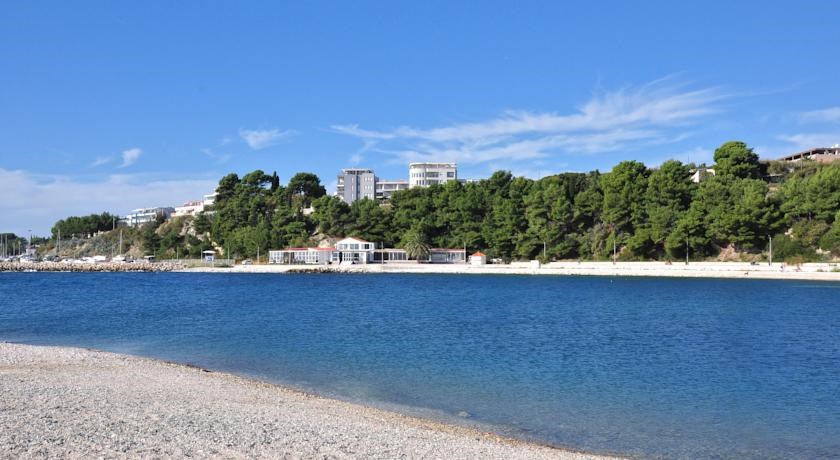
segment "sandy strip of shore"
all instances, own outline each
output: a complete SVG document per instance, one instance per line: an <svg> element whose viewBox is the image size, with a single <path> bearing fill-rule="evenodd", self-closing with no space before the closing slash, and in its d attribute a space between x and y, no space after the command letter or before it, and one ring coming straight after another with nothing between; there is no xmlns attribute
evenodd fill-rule
<svg viewBox="0 0 840 460"><path fill-rule="evenodd" d="M736 262L693 262L687 265L682 263L666 264L662 262L619 262L615 264L608 262L554 262L541 266L521 263L476 266L465 264L422 264L410 263L339 265L239 265L227 268L200 267L181 270L189 272L242 273L280 273L318 271L348 273L419 273L452 274L568 275L583 276L627 276L650 277L754 279L829 281L840 281L840 264L820 263L806 264L796 267L788 266L778 263L771 265L764 264L754 265Z"/></svg>
<svg viewBox="0 0 840 460"><path fill-rule="evenodd" d="M0 343L0 458L174 457L277 458L468 458L576 459L605 458L526 443L466 428L452 426L316 396L223 373L208 372L201 369L137 357L72 348L45 347Z"/></svg>

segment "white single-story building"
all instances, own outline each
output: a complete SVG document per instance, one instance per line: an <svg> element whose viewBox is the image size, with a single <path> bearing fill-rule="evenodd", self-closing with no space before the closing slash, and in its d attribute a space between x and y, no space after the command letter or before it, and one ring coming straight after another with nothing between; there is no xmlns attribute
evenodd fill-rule
<svg viewBox="0 0 840 460"><path fill-rule="evenodd" d="M317 264L344 263L362 264L375 263L416 262L410 261L404 249L386 248L377 249L375 243L351 237L338 241L334 247L322 248L317 247L289 248L282 250L269 250L269 264ZM466 253L464 249L432 248L430 252L429 259L424 262L439 263L466 263Z"/></svg>
<svg viewBox="0 0 840 460"><path fill-rule="evenodd" d="M485 254L481 252L476 252L470 256L470 264L473 265L485 265L487 262L487 258Z"/></svg>
<svg viewBox="0 0 840 460"><path fill-rule="evenodd" d="M284 250L275 250L269 251L269 264L313 264L322 265L337 261L337 253L334 248L325 248L310 247L306 248L288 248Z"/></svg>

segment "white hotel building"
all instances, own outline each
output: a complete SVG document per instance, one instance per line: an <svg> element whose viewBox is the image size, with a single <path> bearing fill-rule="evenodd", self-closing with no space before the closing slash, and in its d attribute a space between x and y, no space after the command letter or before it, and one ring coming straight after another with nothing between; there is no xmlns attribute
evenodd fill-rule
<svg viewBox="0 0 840 460"><path fill-rule="evenodd" d="M282 250L269 250L269 264L298 264L315 265L338 264L363 264L380 263L413 262L418 261L409 261L404 249L384 248L377 249L375 243L355 238L345 238L335 244L335 247L322 248L318 247L289 248ZM440 263L466 263L466 249L454 249L432 248L428 259L421 262Z"/></svg>
<svg viewBox="0 0 840 460"><path fill-rule="evenodd" d="M457 163L409 163L409 188L424 187L440 184L444 184L447 182L457 180Z"/></svg>

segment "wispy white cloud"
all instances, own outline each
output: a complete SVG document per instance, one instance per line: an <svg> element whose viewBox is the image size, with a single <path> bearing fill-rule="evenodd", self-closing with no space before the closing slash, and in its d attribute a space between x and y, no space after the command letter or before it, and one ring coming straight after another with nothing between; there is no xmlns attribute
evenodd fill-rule
<svg viewBox="0 0 840 460"><path fill-rule="evenodd" d="M30 228L38 235L46 235L56 220L71 215L83 215L106 211L123 214L133 209L149 206L175 206L191 199L196 199L215 189L217 183L215 179L200 177L181 179L160 179L157 175L141 174L114 174L95 181L86 181L62 175L38 175L22 170L7 170L0 168L0 193L5 199L0 201L0 214L8 227L2 230L20 233Z"/></svg>
<svg viewBox="0 0 840 460"><path fill-rule="evenodd" d="M239 134L243 141L251 148L255 150L260 150L276 144L278 140L294 133L294 131L290 130L282 131L278 129L254 130L240 129Z"/></svg>
<svg viewBox="0 0 840 460"><path fill-rule="evenodd" d="M357 153L352 155L351 156L349 160L351 165L356 166L360 164L363 160L364 158L361 154Z"/></svg>
<svg viewBox="0 0 840 460"><path fill-rule="evenodd" d="M205 155L215 160L216 164L223 164L229 161L232 157L232 155L225 153L217 153L212 149L207 148L203 148L199 150Z"/></svg>
<svg viewBox="0 0 840 460"><path fill-rule="evenodd" d="M543 158L559 152L584 154L615 151L625 148L678 142L691 135L689 127L701 118L717 113L720 109L717 103L729 97L717 88L690 89L667 78L638 87L629 87L610 92L599 92L575 111L567 114L553 112L507 111L495 118L479 122L461 123L427 129L403 126L388 130L375 130L362 128L357 124L334 125L330 128L335 132L352 136L365 142L365 148L392 155L399 160L456 161L467 164L478 164L503 160L511 162Z"/></svg>
<svg viewBox="0 0 840 460"><path fill-rule="evenodd" d="M133 148L125 150L121 153L122 161L120 168L124 168L130 166L136 162L143 153L142 149L138 148Z"/></svg>
<svg viewBox="0 0 840 460"><path fill-rule="evenodd" d="M97 167L112 162L114 158L111 156L99 156L91 163L91 167Z"/></svg>
<svg viewBox="0 0 840 460"><path fill-rule="evenodd" d="M840 143L840 132L833 133L809 133L787 134L779 135L778 138L786 143L795 150L804 150L817 147L828 147Z"/></svg>
<svg viewBox="0 0 840 460"><path fill-rule="evenodd" d="M802 123L825 123L840 122L840 107L832 107L823 109L797 113L797 119Z"/></svg>

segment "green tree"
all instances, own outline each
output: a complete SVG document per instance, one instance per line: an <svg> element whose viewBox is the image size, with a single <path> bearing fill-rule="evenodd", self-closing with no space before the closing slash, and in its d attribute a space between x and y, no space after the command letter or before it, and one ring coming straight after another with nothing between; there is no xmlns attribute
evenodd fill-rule
<svg viewBox="0 0 840 460"><path fill-rule="evenodd" d="M602 221L619 234L629 235L634 233L635 228L643 224L645 220L645 193L647 186L648 171L644 164L634 161L624 161L615 166L610 173L603 176L601 180L601 185L604 195Z"/></svg>
<svg viewBox="0 0 840 460"><path fill-rule="evenodd" d="M652 172L649 178L645 201L647 220L644 226L647 230L643 236L648 239L654 247L649 249L643 238L634 241L634 246L645 250L646 255L650 255L651 251L658 252L664 251L666 239L674 230L680 217L688 208L691 202L693 189L693 184L690 179L690 169L678 161L669 160Z"/></svg>
<svg viewBox="0 0 840 460"><path fill-rule="evenodd" d="M725 143L715 150L714 155L714 160L716 164L714 169L717 176L741 178L743 179L748 178L756 179L761 177L761 167L759 163L758 156L744 142L736 141L731 141Z"/></svg>
<svg viewBox="0 0 840 460"><path fill-rule="evenodd" d="M290 180L286 191L292 196L298 196L303 198L302 202L303 206L309 206L312 201L325 195L327 190L321 185L320 180L317 175L310 173L296 173Z"/></svg>
<svg viewBox="0 0 840 460"><path fill-rule="evenodd" d="M346 203L339 198L333 196L325 195L313 201L314 212L311 217L319 232L325 235L342 237L346 236L353 220L351 209Z"/></svg>

